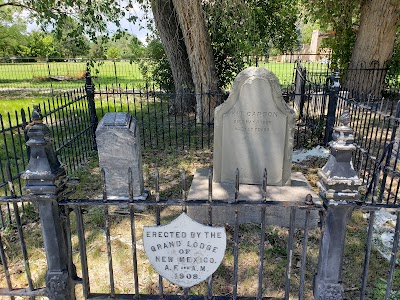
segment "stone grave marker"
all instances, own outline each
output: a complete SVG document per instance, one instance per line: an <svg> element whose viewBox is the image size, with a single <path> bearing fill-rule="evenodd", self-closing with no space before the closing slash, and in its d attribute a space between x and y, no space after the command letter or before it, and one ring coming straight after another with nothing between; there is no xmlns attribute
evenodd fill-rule
<svg viewBox="0 0 400 300"><path fill-rule="evenodd" d="M208 186L212 186L212 201L232 201L235 196L236 167L239 169L239 183L238 199L248 201L259 201L264 199L262 187L264 170L267 169L267 188L265 199L282 203L284 205L269 206L266 212L266 224L288 227L290 223L290 207L285 202L297 203L304 206L307 199L312 199L315 203L319 203L319 197L312 189L302 173L291 173L295 117L295 113L284 101L277 77L271 72L264 68L250 67L239 73L234 82L228 99L215 109L214 126L214 142L213 183L208 183L208 170L204 169L196 170L188 195L188 200L209 199ZM223 223L234 224L234 206L218 206L212 208L212 222L219 224ZM261 223L261 211L259 207L251 206L244 206L239 208L238 223ZM207 207L188 206L188 216L200 222L208 222L210 214ZM299 210L296 215L295 226L300 228L305 226L306 210ZM309 226L313 228L317 226L319 219L318 210L313 210L310 215Z"/></svg>
<svg viewBox="0 0 400 300"><path fill-rule="evenodd" d="M120 198L129 198L129 167L131 170L133 196L138 197L143 196L143 173L142 166L141 147L139 131L136 121L129 113L120 112L112 113L109 112L101 119L96 130L96 140L98 149L99 161L99 166L105 170L105 178L107 195L107 199Z"/></svg>
<svg viewBox="0 0 400 300"><path fill-rule="evenodd" d="M264 169L268 169L268 185L289 185L291 174L291 160L293 148L293 141L295 118L295 113L284 101L277 77L271 72L264 68L250 67L239 73L234 82L228 99L215 109L214 128L214 182L231 182L235 180L235 169L239 168L241 183L250 184L262 184Z"/></svg>
<svg viewBox="0 0 400 300"><path fill-rule="evenodd" d="M224 227L218 227L206 226L194 221L183 212L180 216L167 225L159 226L145 226L143 233L143 242L144 248L150 262L160 275L177 285L186 288L193 286L205 280L216 271L223 259L226 247L226 233Z"/></svg>

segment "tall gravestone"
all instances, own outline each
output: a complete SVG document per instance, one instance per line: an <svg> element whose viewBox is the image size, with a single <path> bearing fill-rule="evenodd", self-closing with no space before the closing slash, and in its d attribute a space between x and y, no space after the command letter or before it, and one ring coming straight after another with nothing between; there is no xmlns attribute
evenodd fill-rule
<svg viewBox="0 0 400 300"><path fill-rule="evenodd" d="M214 158L213 177L215 182L231 182L235 180L235 171L238 167L240 174L240 182L247 184L262 184L264 169L268 169L268 185L289 185L291 176L291 166L295 117L295 113L284 101L278 79L273 73L264 68L250 67L239 73L233 84L230 95L226 101L215 109L214 142Z"/></svg>
<svg viewBox="0 0 400 300"><path fill-rule="evenodd" d="M141 196L143 193L143 177L141 151L141 147L139 131L136 121L129 113L118 112L116 113L107 113L99 123L96 132L96 140L98 149L99 161L99 166L104 169L107 195L107 198L125 198L129 197L129 178L132 177L132 188L133 196ZM129 168L131 171L131 176L129 173Z"/></svg>
<svg viewBox="0 0 400 300"><path fill-rule="evenodd" d="M295 120L295 113L284 101L278 80L274 74L263 68L248 68L240 73L234 81L229 98L215 110L213 183L209 182L208 170L204 169L196 170L188 195L188 200L207 199L211 197L213 201L231 201L237 195L238 199L246 201L259 201L263 199L284 203L288 201L302 203L318 202L318 195L314 193L304 176L300 172L291 173L292 155ZM288 227L290 223L290 207L285 205L278 205L268 207L265 220L267 224ZM225 223L234 224L235 220L234 208L227 206L217 206L212 209L211 218L214 223ZM259 207L253 206L244 206L239 208L238 223L261 223L261 211ZM210 212L207 207L199 207L189 206L187 210L189 216L199 222L209 222ZM295 223L295 227L305 227L306 212L298 211ZM312 211L309 226L315 228L318 223L318 211ZM268 171L267 182L268 186L265 195L262 188L264 169ZM239 187L235 184L237 167L239 171Z"/></svg>

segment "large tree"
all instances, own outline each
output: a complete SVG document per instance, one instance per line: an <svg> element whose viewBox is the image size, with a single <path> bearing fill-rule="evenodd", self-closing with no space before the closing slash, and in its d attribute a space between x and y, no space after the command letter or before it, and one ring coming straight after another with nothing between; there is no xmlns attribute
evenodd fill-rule
<svg viewBox="0 0 400 300"><path fill-rule="evenodd" d="M291 0L264 0L234 1L222 0L212 1L192 0L140 0L140 2L149 1L152 9L157 30L165 49L171 68L175 84L175 91L179 94L194 90L196 94L196 108L198 118L213 116L213 110L218 101L217 95L222 83L218 75L224 72L225 68L216 69L215 51L217 43L220 50L227 54L217 56L221 58L226 57L226 61L230 61L232 56L222 43L211 42L210 18L205 17L204 5L217 9L224 20L225 25L230 17L224 18L224 14L230 14L228 3L233 2L233 6L241 7L234 19L239 21L233 26L225 26L227 36L232 37L237 45L247 44L258 49L267 49L270 45L279 47L285 44L288 27L291 41L295 40L295 20L292 16L296 9L286 10L294 6ZM93 0L7 0L10 2L0 2L0 8L6 6L19 6L28 9L45 26L49 24L64 23L71 17L77 17L79 26L74 32L82 31L94 38L98 31L105 31L107 22L113 22L118 25L120 19L132 5L131 1ZM189 103L185 109L191 108L191 101L186 99L183 103ZM265 36L269 39L260 38ZM230 67L228 63L224 65Z"/></svg>
<svg viewBox="0 0 400 300"><path fill-rule="evenodd" d="M11 8L7 8L9 9L0 10L0 56L16 56L23 46L26 44L26 26L23 20L15 17L17 10Z"/></svg>
<svg viewBox="0 0 400 300"><path fill-rule="evenodd" d="M180 57L184 62L189 61L190 73L196 93L198 116L212 117L214 107L220 101L216 95L221 87L227 87L233 78L244 66L243 57L252 53L267 53L270 47L276 47L282 51L294 49L298 45L296 28L297 12L296 7L291 0L251 0L247 1L231 0L206 1L196 0L181 1L177 0L152 0L151 5L158 33L163 43L173 74L188 70L188 65L179 64L179 60L174 57L178 52ZM180 81L175 79L176 89L180 87Z"/></svg>
<svg viewBox="0 0 400 300"><path fill-rule="evenodd" d="M172 108L176 111L189 111L193 109L194 105L194 99L191 95L194 90L194 85L191 72L188 54L186 48L183 35L178 20L177 15L172 0L151 0L151 6L156 26L158 29L158 34L163 44L165 53L170 64L174 68L171 68L174 84L176 94Z"/></svg>
<svg viewBox="0 0 400 300"><path fill-rule="evenodd" d="M172 0L183 35L187 53L188 53L192 77L196 93L196 104L197 114L199 117L202 115L207 118L212 117L214 110L217 96L212 93L218 93L219 86L211 44L210 37L207 31L202 9L201 0L188 0L184 1L178 0ZM205 95L207 92L212 94Z"/></svg>
<svg viewBox="0 0 400 300"><path fill-rule="evenodd" d="M346 81L347 87L352 90L356 89L360 92L369 93L376 95L380 94L388 65L393 53L396 37L397 29L399 25L400 9L400 0L369 0L361 2L360 17L360 24L358 30L349 65L349 69L355 69L357 73ZM371 69L377 69L382 71L375 71Z"/></svg>
<svg viewBox="0 0 400 300"><path fill-rule="evenodd" d="M62 23L58 23L53 32L54 37L58 53L63 57L70 57L87 56L90 46L88 38L83 34L76 20L68 16Z"/></svg>
<svg viewBox="0 0 400 300"><path fill-rule="evenodd" d="M334 62L340 67L348 70L347 77L344 83L346 88L363 93L371 93L375 95L380 94L387 67L393 53L396 37L396 33L399 25L400 7L400 0L360 0L356 1L340 0L302 0L304 6L308 11L308 15L311 19L318 20L323 26L336 32L336 38L330 42L334 52L333 55Z"/></svg>

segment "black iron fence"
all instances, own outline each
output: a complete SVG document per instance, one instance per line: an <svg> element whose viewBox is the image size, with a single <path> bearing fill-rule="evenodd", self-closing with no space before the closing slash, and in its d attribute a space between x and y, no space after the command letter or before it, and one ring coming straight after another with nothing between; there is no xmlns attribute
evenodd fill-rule
<svg viewBox="0 0 400 300"><path fill-rule="evenodd" d="M134 295L146 298L154 297L155 288L162 297L170 293L171 286L150 271L141 277L135 266L143 262L143 254L140 248L140 231L134 227L143 215L135 210L134 201L130 199L110 203L103 199L81 200L68 200L68 190L63 186L63 192L46 202L40 193L25 198L22 188L26 183L21 177L30 156L25 144L27 130L40 122L37 118L32 121L30 110L1 117L1 141L0 154L2 203L1 216L3 230L12 223L17 229L14 234L3 233L0 237L0 257L4 271L1 295L34 297L44 295L54 297L53 289L60 285L69 287L82 286L83 296L88 299L110 296L123 298ZM323 85L299 79L301 86L287 96L288 101L293 104L298 114L295 137L297 147L306 147L329 142L333 127L339 125L339 115L346 109L350 110L350 126L354 128L356 151L353 158L354 166L365 186L361 200L356 206L369 213L367 241L360 241L361 253L365 254L364 269L360 272L361 286L346 292L349 298L354 298L354 293L359 293L361 300L367 296L368 268L371 258L371 242L375 211L386 207L398 211L399 172L398 168L400 107L396 93L389 93L393 98L379 99L345 91L339 88L339 76L334 74ZM151 88L137 89L119 85L112 87L95 86L88 75L85 88L63 94L40 105L43 121L48 125L56 154L71 174L83 163L95 148L94 133L98 119L109 111L128 111L136 117L141 131L141 139L144 149L167 149L182 150L210 148L213 143L213 123L211 117L203 118L194 111L180 112L174 108L180 95L164 93ZM262 222L253 228L259 235L256 247L258 265L250 271L246 268L241 271L240 256L241 251L248 251L246 243L248 231L237 223L229 227L232 259L226 263L223 270L198 291L173 290L172 294L217 296L212 289L221 278L229 288L224 291L226 297L235 297L247 296L244 277L253 272L252 282L258 282L253 298L272 296L268 291L268 278L274 276L263 261L263 240L268 232ZM317 257L307 252L308 238L311 233L307 230L300 231L291 226L284 233L285 239L282 251L286 253L281 281L282 291L276 297L287 298L296 294L300 300L309 297L312 279L305 266ZM61 255L69 274L67 281L63 281L64 270L57 269L51 262L47 267L56 272L47 276L47 289L44 283L46 260L43 256L33 258L29 256L31 250L24 240L27 231L38 236L36 247L43 247L42 238L54 241L55 235L41 234L29 227L28 213L32 213L31 218L38 220L29 202L39 203L43 230L51 230L51 218L61 213L62 222L54 225L59 230L66 230L66 240L57 238L55 247L66 247L67 252ZM126 290L118 281L114 266L121 260L113 251L112 232L114 223L125 223L130 235L128 251L132 251L132 284ZM161 211L165 209L176 213L191 205L207 206L211 212L214 207L233 203L218 203L205 199L190 204L184 199L172 199L158 200L156 187L156 198L142 202L151 207L147 222L162 225ZM94 222L104 229L103 244L98 246L105 263L107 288L94 288L93 275L94 270L87 258L87 253L92 250L93 244L88 245L100 232L87 227ZM390 291L393 285L398 247L400 221L397 217L391 261L388 265L388 275L385 285L385 299L390 299ZM240 202L234 199L235 206L252 205L262 210L283 204L261 200L254 203ZM320 205L304 206L291 205L291 225L300 210L324 210ZM129 207L129 217L116 217L108 212L114 207ZM37 260L42 261L41 274L32 274L30 265ZM22 252L23 263L17 267L12 253ZM159 283L154 285L154 280L145 286L139 284L143 278L156 278ZM215 97L214 93L205 93L202 97L206 102ZM8 242L13 239L19 241L18 250ZM25 278L25 284L14 284L21 276ZM314 241L318 245L318 234L312 233ZM43 217L46 212L53 212L52 216ZM296 260L293 253L302 258ZM59 207L53 203L60 200ZM226 95L216 97L223 100Z"/></svg>
<svg viewBox="0 0 400 300"><path fill-rule="evenodd" d="M32 93L39 92L54 95L80 88L84 85L86 71L88 66L93 77L94 84L104 86L122 86L129 85L136 89L146 89L146 84L153 79L146 66L151 59L147 58L117 59L112 60L80 58L55 58L49 59L29 58L16 58L2 57L0 61L0 93L18 92ZM276 74L280 81L282 88L290 90L293 84L293 71L296 67L296 62L301 60L308 71L310 79L321 81L329 73L329 57L322 58L322 56L313 54L309 55L290 54L278 56L249 55L243 58L245 66L265 67Z"/></svg>
<svg viewBox="0 0 400 300"><path fill-rule="evenodd" d="M93 138L92 134L87 94L84 88L80 88L71 92L67 92L40 104L39 106L44 118L44 121L49 125L56 153L66 167L69 172L75 171L87 158L90 152L93 148ZM0 176L1 178L0 187L6 195L7 193L6 185L8 181L14 182L17 187L17 195L22 194L20 178L21 173L27 165L28 159L28 150L25 144L27 140L26 131L31 125L31 109L27 108L13 114L8 113L5 115L0 114L0 132L1 136L0 145ZM10 174L10 179L7 174Z"/></svg>
<svg viewBox="0 0 400 300"><path fill-rule="evenodd" d="M349 90L341 86L339 73L334 73L326 79L326 84L322 85L309 83L302 76L302 69L298 68L296 80L297 86L294 95L294 107L298 115L296 142L304 146L327 145L331 141L334 127L340 125L339 117L345 109L349 109L351 118L350 125L355 131L355 143L357 150L354 155L354 166L366 187L364 193L365 200L371 200L375 203L384 203L388 205L397 205L397 200L399 189L398 145L400 136L398 130L400 108L399 103L400 95L397 90L385 90L386 97L377 96L373 93L362 93L359 89Z"/></svg>
<svg viewBox="0 0 400 300"><path fill-rule="evenodd" d="M355 143L357 150L354 155L354 167L358 172L365 186L365 200L375 203L398 206L399 180L399 165L398 167L399 154L398 147L400 139L398 128L400 120L400 95L392 94L392 97L375 100L372 96L365 98L360 98L349 92L341 92L338 98L337 114L339 114L345 109L349 109L351 116L351 125L355 130Z"/></svg>
<svg viewBox="0 0 400 300"><path fill-rule="evenodd" d="M40 105L45 121L50 127L57 154L70 173L83 163L95 147L94 134L97 122L106 112L122 111L131 113L137 119L141 133L141 140L145 149L170 150L211 149L213 144L213 121L210 114L206 116L200 115L195 110L179 111L176 107L182 107L182 102L186 95L179 95L158 90L152 85L146 85L143 89L130 85L95 86L91 76L86 76L86 87L62 94L48 100ZM283 92L286 100L293 106L297 113L294 149L313 147L317 145L327 144L336 121L335 114L339 113L338 107L344 107L343 101L353 108L354 118L358 120L364 118L363 122L354 123L356 130L357 142L365 154L371 152L371 160L382 155L385 142L395 144L396 137L391 134L396 128L396 111L393 98L396 93L391 93L392 97L377 102L372 96L366 97L362 94L349 93L338 88L340 78L327 77L324 84L308 81L304 66L298 65L294 78L296 84L293 91L289 89ZM17 188L18 195L22 193L19 176L27 162L27 154L24 131L30 122L29 118L30 112L22 111L11 114L1 115L1 136L0 185L3 195L7 193L6 186L10 176ZM355 163L362 176L372 176L371 172L374 168L370 161L357 159ZM201 101L207 103L216 98L221 102L228 98L226 94L217 94L209 92L201 95ZM397 162L388 160L386 164L397 170ZM374 139L367 148L367 139ZM379 125L385 130L375 130ZM397 181L393 179L392 186ZM371 182L367 177L366 182Z"/></svg>
<svg viewBox="0 0 400 300"><path fill-rule="evenodd" d="M193 93L180 94L158 90L153 86L146 85L145 89L135 89L134 87L124 86L110 87L98 85L95 90L94 96L97 115L99 119L107 112L129 112L134 116L141 131L141 141L144 148L149 149L156 149L163 150L168 149L183 150L211 148L213 143L213 120L211 114L200 114L192 107L185 111L178 109L184 107L183 101L187 98L197 96ZM209 108L211 103L217 99L217 105L227 98L227 94L221 93L206 92L199 95L199 101Z"/></svg>

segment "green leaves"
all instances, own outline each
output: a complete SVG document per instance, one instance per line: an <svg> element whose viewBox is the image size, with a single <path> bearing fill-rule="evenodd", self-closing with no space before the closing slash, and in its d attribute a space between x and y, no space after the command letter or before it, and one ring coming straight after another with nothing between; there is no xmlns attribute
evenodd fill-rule
<svg viewBox="0 0 400 300"><path fill-rule="evenodd" d="M329 39L325 45L333 50L332 59L333 63L342 68L346 68L350 60L352 49L354 45L356 34L353 26L359 22L360 12L360 1L336 0L300 0L301 3L305 10L305 13L310 21L318 21L322 28L335 31L335 38Z"/></svg>
<svg viewBox="0 0 400 300"><path fill-rule="evenodd" d="M216 2L208 1L204 3L205 15L206 21L210 35L218 75L221 83L221 87L226 88L237 74L245 67L243 58L248 55L267 55L272 48L276 48L282 52L293 51L299 47L297 23L299 10L296 4L293 0L252 0L244 1L221 0Z"/></svg>

